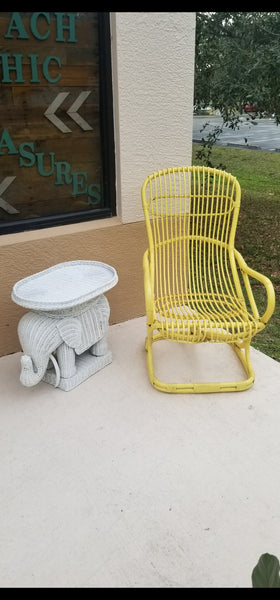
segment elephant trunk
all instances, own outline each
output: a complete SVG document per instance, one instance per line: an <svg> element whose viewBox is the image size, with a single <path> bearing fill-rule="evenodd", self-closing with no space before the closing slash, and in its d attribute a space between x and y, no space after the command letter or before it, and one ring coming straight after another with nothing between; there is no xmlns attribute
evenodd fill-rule
<svg viewBox="0 0 280 600"><path fill-rule="evenodd" d="M41 381L46 371L48 362L48 357L46 360L46 364L40 365L35 372L32 359L29 355L24 354L21 358L21 369L20 380L23 385L29 387L35 386L37 384ZM60 370L57 361L51 353L50 358L53 364L56 378L54 386L56 387L59 385L60 377Z"/></svg>
<svg viewBox="0 0 280 600"><path fill-rule="evenodd" d="M23 355L21 358L21 368L20 381L24 386L31 387L39 383L42 379L44 375L46 369L42 366L38 367L36 373L34 370L33 363L31 357L27 355Z"/></svg>

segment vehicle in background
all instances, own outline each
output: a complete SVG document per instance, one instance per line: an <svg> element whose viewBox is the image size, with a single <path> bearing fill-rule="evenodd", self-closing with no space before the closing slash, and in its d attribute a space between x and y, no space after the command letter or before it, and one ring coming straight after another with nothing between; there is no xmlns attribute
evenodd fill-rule
<svg viewBox="0 0 280 600"><path fill-rule="evenodd" d="M256 102L255 102L251 104L250 103L246 103L244 107L245 112L248 113L253 113L257 112L258 108L258 106Z"/></svg>

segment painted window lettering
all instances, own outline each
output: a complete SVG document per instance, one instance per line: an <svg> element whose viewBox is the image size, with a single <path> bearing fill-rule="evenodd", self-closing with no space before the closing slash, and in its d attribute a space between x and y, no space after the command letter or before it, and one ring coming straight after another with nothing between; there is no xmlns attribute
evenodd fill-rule
<svg viewBox="0 0 280 600"><path fill-rule="evenodd" d="M22 142L17 149L8 131L4 129L0 138L0 156L6 154L18 155L19 163L19 167L31 167L35 166L39 175L43 177L55 176L54 185L67 185L72 184L72 196L87 194L87 201L91 207L99 203L101 198L101 185L88 182L88 173L84 171L72 172L70 163L66 161L56 161L54 152L45 153L41 152L35 152L35 142Z"/></svg>
<svg viewBox="0 0 280 600"><path fill-rule="evenodd" d="M26 80L23 76L23 63L24 55L20 54L0 54L0 59L2 67L2 83L25 83ZM50 66L56 65L57 69L61 69L61 61L59 57L53 56L49 56L44 59L42 63L42 74L39 78L39 70L38 63L39 55L29 54L27 57L29 61L30 73L30 83L40 83L42 76L49 83L57 83L61 77L61 73L59 73L54 77L52 77L49 71Z"/></svg>
<svg viewBox="0 0 280 600"><path fill-rule="evenodd" d="M0 58L2 69L2 83L25 83L25 79L23 76L23 62L25 58L23 54L17 54L1 53ZM75 27L76 13L61 13L54 13L56 20L56 42L66 42L74 43L77 41ZM36 12L31 14L29 21L30 32L32 36L39 41L43 41L49 38L51 21L49 12ZM10 39L29 40L30 36L24 25L20 13L14 12L11 17L7 32L3 38ZM59 82L62 73L57 73L56 77L52 77L49 71L50 66L56 65L57 69L61 69L61 61L59 57L51 55L43 59L42 64L42 77L52 84ZM38 65L41 62L38 54L28 54L27 57L29 61L30 75L30 83L40 83L40 79ZM68 20L68 25L63 22L65 15ZM44 26L42 32L42 21Z"/></svg>
<svg viewBox="0 0 280 600"><path fill-rule="evenodd" d="M71 42L73 43L77 41L75 28L76 24L76 13L67 13L55 12L54 14L56 22L56 42ZM30 14L29 24L32 35L37 39L42 41L47 39L50 34L50 28L49 28L51 21L49 12L35 12ZM23 23L22 17L19 12L13 12L10 21L7 32L4 37L8 39L18 38L19 39L29 39L30 37ZM38 22L43 20L45 26L45 30L43 34L39 27ZM68 25L63 22L64 16L68 19Z"/></svg>

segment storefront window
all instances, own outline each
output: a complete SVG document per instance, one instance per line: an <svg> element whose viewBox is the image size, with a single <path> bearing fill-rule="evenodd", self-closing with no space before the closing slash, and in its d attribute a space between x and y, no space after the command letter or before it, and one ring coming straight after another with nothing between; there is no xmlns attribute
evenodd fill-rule
<svg viewBox="0 0 280 600"><path fill-rule="evenodd" d="M109 13L87 12L0 12L0 233L4 233L64 224L115 215L114 158L109 21Z"/></svg>

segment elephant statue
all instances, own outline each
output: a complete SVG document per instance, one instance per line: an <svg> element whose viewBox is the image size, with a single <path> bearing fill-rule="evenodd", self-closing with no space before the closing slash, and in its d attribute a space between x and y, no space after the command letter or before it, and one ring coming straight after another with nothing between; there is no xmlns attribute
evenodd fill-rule
<svg viewBox="0 0 280 600"><path fill-rule="evenodd" d="M54 366L56 376L55 387L59 385L60 377L67 378L72 377L77 371L76 358L87 351L94 357L105 355L108 350L106 338L107 334L110 310L107 298L102 294L93 300L84 304L59 312L52 312L30 311L21 318L18 325L18 334L22 349L20 381L25 386L31 387L39 383L44 377L48 369Z"/></svg>

